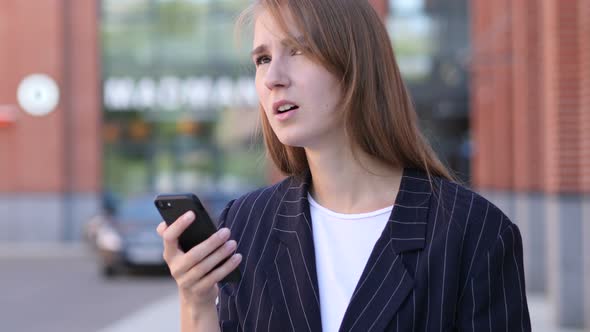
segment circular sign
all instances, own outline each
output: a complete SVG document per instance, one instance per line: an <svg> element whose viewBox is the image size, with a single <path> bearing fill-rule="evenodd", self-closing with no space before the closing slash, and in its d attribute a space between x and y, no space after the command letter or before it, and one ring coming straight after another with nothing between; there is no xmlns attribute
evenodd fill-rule
<svg viewBox="0 0 590 332"><path fill-rule="evenodd" d="M20 106L28 113L35 116L43 116L53 111L59 102L59 89L55 81L50 77L44 74L31 74L23 79L18 87L17 98Z"/></svg>

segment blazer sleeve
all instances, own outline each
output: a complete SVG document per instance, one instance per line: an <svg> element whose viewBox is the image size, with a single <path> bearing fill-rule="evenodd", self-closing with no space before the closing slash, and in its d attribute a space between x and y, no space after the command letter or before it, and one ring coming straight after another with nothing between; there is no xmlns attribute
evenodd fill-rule
<svg viewBox="0 0 590 332"><path fill-rule="evenodd" d="M233 297L233 292L236 287L233 284L219 283L219 290L217 306L220 327L221 331L230 331L234 332L243 330L239 326L234 296ZM228 223L228 215L231 207L235 200L231 200L221 213L218 223L218 229L225 227L232 228Z"/></svg>
<svg viewBox="0 0 590 332"><path fill-rule="evenodd" d="M511 223L503 229L490 249L476 261L476 267L472 276L468 281L459 304L458 318L459 330L464 331L527 331L531 330L524 280L522 238L516 224Z"/></svg>

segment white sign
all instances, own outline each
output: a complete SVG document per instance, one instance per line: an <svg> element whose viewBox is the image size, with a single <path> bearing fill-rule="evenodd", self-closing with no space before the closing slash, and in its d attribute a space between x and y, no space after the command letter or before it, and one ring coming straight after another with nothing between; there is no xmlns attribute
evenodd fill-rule
<svg viewBox="0 0 590 332"><path fill-rule="evenodd" d="M59 102L59 89L55 81L50 77L44 74L31 74L23 79L19 85L17 92L17 100L22 109L28 113L35 116L41 116L46 115L53 111Z"/></svg>
<svg viewBox="0 0 590 332"><path fill-rule="evenodd" d="M253 107L259 104L255 88L254 77L240 77L236 79L222 76L214 79L208 76L179 78L172 76L167 76L159 79L144 77L137 79L129 77L112 77L105 80L104 85L104 105L110 111L126 111L131 109L142 111L156 110L163 111L190 110L196 112L206 112L220 109L226 107Z"/></svg>

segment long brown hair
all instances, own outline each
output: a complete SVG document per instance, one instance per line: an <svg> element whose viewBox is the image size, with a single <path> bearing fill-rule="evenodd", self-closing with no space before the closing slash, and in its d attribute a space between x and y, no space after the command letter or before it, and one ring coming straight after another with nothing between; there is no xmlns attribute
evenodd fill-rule
<svg viewBox="0 0 590 332"><path fill-rule="evenodd" d="M342 106L345 128L348 136L352 141L353 151L357 147L369 155L393 167L409 167L424 170L427 174L450 179L454 178L436 155L418 128L416 113L396 62L389 36L383 23L370 4L365 0L257 0L241 13L237 21L238 28L248 21L253 21L258 10L267 10L291 42L317 61L340 80L343 94ZM284 145L278 140L260 104L263 134L267 151L280 171L286 175L303 176L309 169L304 148ZM289 33L285 12L289 13L298 31L303 35L304 45Z"/></svg>

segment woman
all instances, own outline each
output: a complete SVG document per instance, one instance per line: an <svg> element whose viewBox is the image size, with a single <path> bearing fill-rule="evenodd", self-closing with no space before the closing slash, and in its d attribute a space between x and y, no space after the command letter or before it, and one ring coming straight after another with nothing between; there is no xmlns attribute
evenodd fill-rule
<svg viewBox="0 0 590 332"><path fill-rule="evenodd" d="M240 22L249 17L254 20L253 62L256 67L256 84L267 151L280 170L289 177L275 185L260 189L229 203L220 218L220 231L185 254L178 248L177 237L195 218L190 212L168 228L163 222L157 229L164 239L164 256L179 287L183 331L331 331L530 330L523 271L521 238L517 227L486 199L455 183L418 131L415 112L397 67L386 30L371 6L365 0L258 0L241 16ZM239 265L243 277L239 283L215 284ZM216 268L228 256L227 262Z"/></svg>

